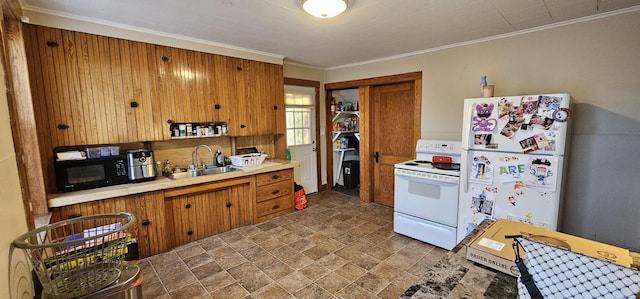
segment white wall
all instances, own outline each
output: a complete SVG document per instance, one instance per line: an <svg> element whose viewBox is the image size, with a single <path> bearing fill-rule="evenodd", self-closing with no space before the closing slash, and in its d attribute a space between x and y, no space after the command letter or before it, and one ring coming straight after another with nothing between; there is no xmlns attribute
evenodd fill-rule
<svg viewBox="0 0 640 299"><path fill-rule="evenodd" d="M34 298L33 289L28 262L22 250L12 249L11 243L18 236L28 231L22 199L22 195L18 175L15 152L12 139L8 105L5 85L0 88L0 170L0 189L3 193L0 197L0 228L2 232L0 236L0 298ZM0 82L5 82L4 68L0 65Z"/></svg>
<svg viewBox="0 0 640 299"><path fill-rule="evenodd" d="M489 84L495 84L495 96L534 93L569 92L573 99L573 132L569 151L567 190L561 230L576 235L640 251L640 179L640 70L640 11L627 13L470 45L432 52L394 60L326 71L325 80L330 83L416 71L423 71L421 138L460 138L461 132L463 98L479 97L481 75L488 75Z"/></svg>

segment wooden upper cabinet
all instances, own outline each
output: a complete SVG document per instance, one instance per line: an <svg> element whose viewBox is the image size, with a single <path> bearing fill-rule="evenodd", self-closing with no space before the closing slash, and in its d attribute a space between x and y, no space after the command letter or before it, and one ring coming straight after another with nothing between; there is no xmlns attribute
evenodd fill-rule
<svg viewBox="0 0 640 299"><path fill-rule="evenodd" d="M233 79L230 92L235 108L229 126L230 134L234 136L245 136L279 134L284 134L284 116L283 70L281 65L277 65L244 59L229 57L227 65Z"/></svg>
<svg viewBox="0 0 640 299"><path fill-rule="evenodd" d="M200 52L33 25L25 24L24 31L34 106L38 121L38 131L47 148L66 145L104 144L164 140L171 139L170 122L228 122L230 136L243 136L284 134L283 71L282 65L273 64Z"/></svg>
<svg viewBox="0 0 640 299"><path fill-rule="evenodd" d="M152 51L156 68L153 72L155 85L154 97L155 105L159 106L160 112L154 121L157 125L163 127L164 139L170 139L169 122L211 122L228 121L230 117L231 107L228 100L228 78L226 61L224 56L161 46L157 46Z"/></svg>
<svg viewBox="0 0 640 299"><path fill-rule="evenodd" d="M147 92L146 77L140 73L146 61L138 59L140 47L134 42L75 32L25 24L25 38L34 106L38 119L39 139L51 146L136 142L140 140L153 140L153 128L144 126L145 121L151 119L152 113L151 99Z"/></svg>

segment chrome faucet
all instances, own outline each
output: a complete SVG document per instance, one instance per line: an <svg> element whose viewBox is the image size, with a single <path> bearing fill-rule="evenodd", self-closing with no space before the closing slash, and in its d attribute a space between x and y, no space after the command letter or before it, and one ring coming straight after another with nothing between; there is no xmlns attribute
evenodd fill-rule
<svg viewBox="0 0 640 299"><path fill-rule="evenodd" d="M195 169L198 169L198 156L197 152L200 147L204 147L207 148L211 156L212 161L212 165L215 165L215 160L214 156L213 151L210 147L204 144L202 144L196 146L192 154L192 162L193 164ZM206 169L206 164L207 163L203 162L203 167L201 167Z"/></svg>

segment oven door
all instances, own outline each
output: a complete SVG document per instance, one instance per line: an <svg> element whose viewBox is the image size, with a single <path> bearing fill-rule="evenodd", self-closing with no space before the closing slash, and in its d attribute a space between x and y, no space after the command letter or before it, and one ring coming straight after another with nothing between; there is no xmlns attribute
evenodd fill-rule
<svg viewBox="0 0 640 299"><path fill-rule="evenodd" d="M458 177L447 176L448 180L440 180L421 177L417 178L413 175L405 175L406 171L395 169L394 197L394 211L420 218L452 227L457 227L458 195Z"/></svg>

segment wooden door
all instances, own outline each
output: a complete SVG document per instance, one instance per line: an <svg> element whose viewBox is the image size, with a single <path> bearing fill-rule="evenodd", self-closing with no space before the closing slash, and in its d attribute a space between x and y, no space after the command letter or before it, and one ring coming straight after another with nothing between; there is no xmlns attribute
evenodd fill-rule
<svg viewBox="0 0 640 299"><path fill-rule="evenodd" d="M419 134L421 101L415 90L415 81L399 83L372 87L373 105L370 106L374 116L372 129L374 161L373 166L373 201L388 206L393 206L394 200L394 164L414 158L416 137L415 131Z"/></svg>

